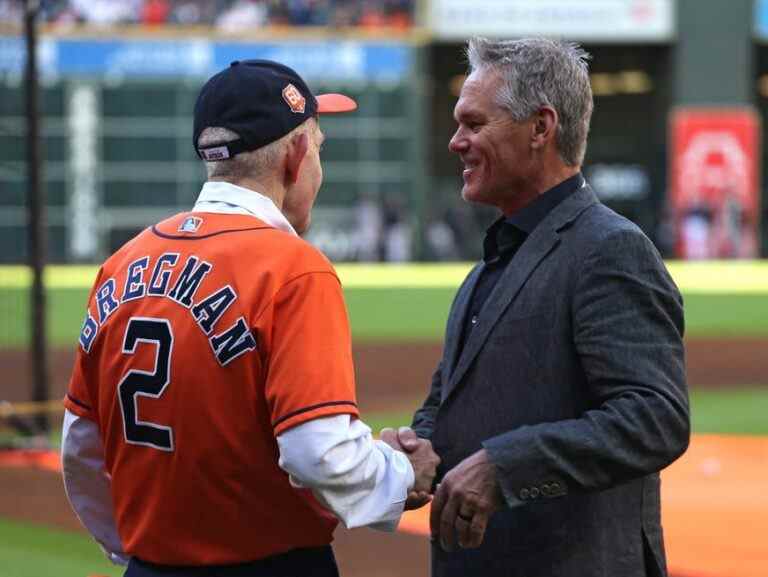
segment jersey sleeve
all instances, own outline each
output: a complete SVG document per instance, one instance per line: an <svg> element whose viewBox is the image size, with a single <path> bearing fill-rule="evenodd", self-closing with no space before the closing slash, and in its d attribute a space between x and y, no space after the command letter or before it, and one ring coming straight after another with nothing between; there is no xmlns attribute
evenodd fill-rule
<svg viewBox="0 0 768 577"><path fill-rule="evenodd" d="M87 354L82 349L78 348L77 356L64 401L64 406L71 412L78 416L97 422L97 417L95 405L91 397L88 385L88 371L87 366L88 361Z"/></svg>
<svg viewBox="0 0 768 577"><path fill-rule="evenodd" d="M98 334L99 329L96 317L94 300L96 289L102 276L102 270L100 269L88 299L84 320L78 340L75 362L63 403L66 408L75 415L98 422L94 394L91 388L95 384L91 375L95 369L96 359L91 357Z"/></svg>
<svg viewBox="0 0 768 577"><path fill-rule="evenodd" d="M290 281L279 290L274 299L271 333L271 343L265 387L266 396L275 435L304 422L321 417L340 414L358 415L356 400L349 324L340 283L332 272L314 272L304 274Z"/></svg>

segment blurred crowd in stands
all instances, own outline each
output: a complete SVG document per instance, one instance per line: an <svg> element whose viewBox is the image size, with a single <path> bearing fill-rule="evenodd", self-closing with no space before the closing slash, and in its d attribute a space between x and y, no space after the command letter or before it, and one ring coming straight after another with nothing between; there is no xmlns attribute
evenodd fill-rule
<svg viewBox="0 0 768 577"><path fill-rule="evenodd" d="M73 27L81 24L108 26L128 24L155 25L208 25L227 31L243 31L253 27L272 26L396 27L407 28L412 24L414 0L40 0L40 20L54 26ZM20 24L25 4L24 0L0 0L0 24Z"/></svg>

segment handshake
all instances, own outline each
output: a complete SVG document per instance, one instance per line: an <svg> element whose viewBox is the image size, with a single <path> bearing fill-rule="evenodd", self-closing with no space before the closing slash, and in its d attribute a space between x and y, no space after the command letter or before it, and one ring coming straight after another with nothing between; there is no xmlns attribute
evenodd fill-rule
<svg viewBox="0 0 768 577"><path fill-rule="evenodd" d="M415 483L406 500L405 510L419 508L431 502L430 521L431 539L447 551L453 551L457 545L462 548L476 548L482 544L489 519L496 511L505 505L498 481L496 467L484 448L466 458L447 472L436 489L434 497L430 494L432 485L440 459L434 451L429 440L418 438L413 430L403 426L397 431L390 428L381 430L380 438L395 449L404 452L412 464L415 474Z"/></svg>
<svg viewBox="0 0 768 577"><path fill-rule="evenodd" d="M382 429L380 433L380 439L396 450L404 452L414 469L415 479L414 485L408 495L405 506L405 510L417 509L429 503L432 499L431 492L433 481L436 475L436 470L441 458L435 453L429 440L419 438L411 428L403 426L396 431L391 428Z"/></svg>

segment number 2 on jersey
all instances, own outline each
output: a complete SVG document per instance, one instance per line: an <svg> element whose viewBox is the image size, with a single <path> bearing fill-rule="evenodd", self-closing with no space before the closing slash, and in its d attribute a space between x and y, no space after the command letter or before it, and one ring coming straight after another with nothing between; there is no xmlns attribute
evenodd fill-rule
<svg viewBox="0 0 768 577"><path fill-rule="evenodd" d="M134 354L139 343L155 346L155 366L152 372L135 369L129 370L122 378L117 388L118 396L123 419L125 439L127 443L151 447L159 450L172 452L174 448L173 431L170 427L140 420L138 416L138 397L143 396L157 399L162 395L170 381L170 363L173 345L173 335L169 320L163 319L132 317L127 324L123 347L123 354Z"/></svg>

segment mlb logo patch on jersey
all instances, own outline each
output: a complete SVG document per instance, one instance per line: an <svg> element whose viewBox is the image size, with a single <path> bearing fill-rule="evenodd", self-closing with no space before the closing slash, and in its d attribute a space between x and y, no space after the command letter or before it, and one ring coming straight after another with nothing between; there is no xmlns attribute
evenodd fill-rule
<svg viewBox="0 0 768 577"><path fill-rule="evenodd" d="M178 228L178 232L189 233L196 233L199 229L203 222L203 218L192 216L188 216L182 223Z"/></svg>

